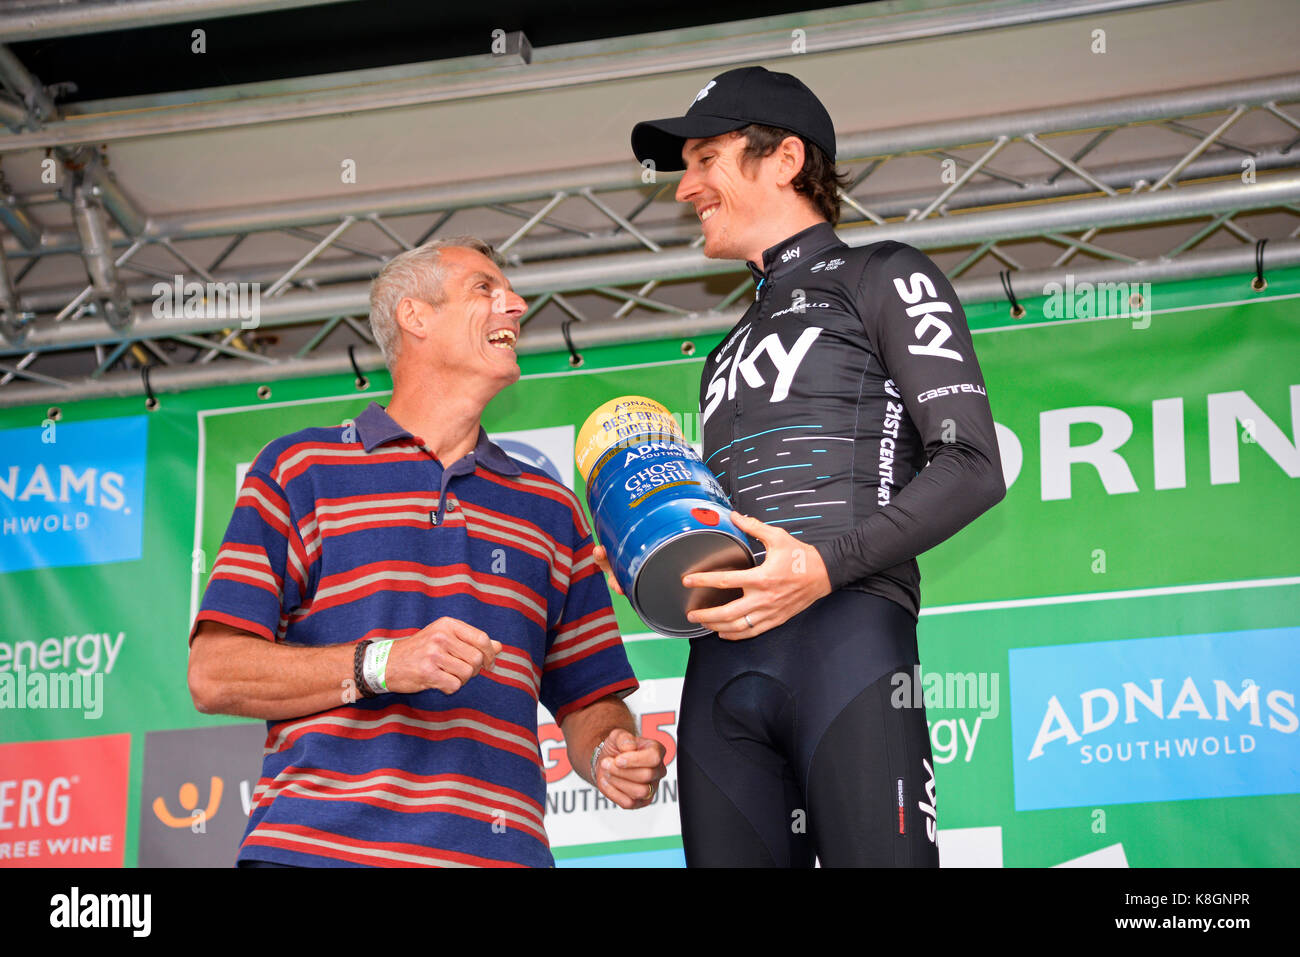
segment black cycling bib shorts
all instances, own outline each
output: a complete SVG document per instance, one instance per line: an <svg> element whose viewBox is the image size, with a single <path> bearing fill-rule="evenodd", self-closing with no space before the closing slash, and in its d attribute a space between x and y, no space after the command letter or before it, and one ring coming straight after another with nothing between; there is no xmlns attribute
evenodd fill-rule
<svg viewBox="0 0 1300 957"><path fill-rule="evenodd" d="M687 866L748 866L811 867L817 857L824 866L937 866L935 781L924 708L892 705L895 673L911 674L917 659L915 621L898 605L877 595L841 589L780 626L752 639L727 642L715 637L693 638L679 717L678 781Z"/></svg>

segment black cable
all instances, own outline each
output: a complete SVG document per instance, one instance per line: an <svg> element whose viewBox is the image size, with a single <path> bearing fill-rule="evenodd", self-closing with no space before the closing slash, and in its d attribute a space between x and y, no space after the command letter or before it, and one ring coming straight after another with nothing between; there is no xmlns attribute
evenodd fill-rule
<svg viewBox="0 0 1300 957"><path fill-rule="evenodd" d="M1264 276L1263 269L1263 255L1264 247L1268 240L1262 239L1256 242L1256 277L1252 282L1252 288L1257 291L1261 291L1267 288L1267 282Z"/></svg>
<svg viewBox="0 0 1300 957"><path fill-rule="evenodd" d="M150 381L150 375L151 363L141 367L141 372L143 384L146 394L146 409L150 411L156 410L160 404L153 391Z"/></svg>
<svg viewBox="0 0 1300 957"><path fill-rule="evenodd" d="M570 355L569 361L571 366L575 368L580 367L583 363L583 358L574 345L570 334L569 327L575 320L572 318L565 320L562 324L562 334Z"/></svg>
<svg viewBox="0 0 1300 957"><path fill-rule="evenodd" d="M357 390L365 390L368 386L368 380L362 373L355 358L354 351L355 345L349 345L347 351L355 376L355 382Z"/></svg>
<svg viewBox="0 0 1300 957"><path fill-rule="evenodd" d="M1013 318L1022 318L1025 314L1025 309L1018 302L1013 291L1010 280L1010 270L999 271L999 276L1006 296L1010 303L1011 307L1011 314Z"/></svg>

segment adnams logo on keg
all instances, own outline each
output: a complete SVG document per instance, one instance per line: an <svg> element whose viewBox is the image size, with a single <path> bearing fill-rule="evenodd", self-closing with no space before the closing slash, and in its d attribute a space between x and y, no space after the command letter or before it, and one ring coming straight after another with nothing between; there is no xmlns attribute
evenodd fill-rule
<svg viewBox="0 0 1300 957"><path fill-rule="evenodd" d="M1300 686L1300 659L1295 654L1300 628L1271 629L1009 650L1014 781L1017 810L1300 792L1300 779L1293 772L1300 741L1296 696Z"/></svg>
<svg viewBox="0 0 1300 957"><path fill-rule="evenodd" d="M41 426L0 431L0 573L44 567L92 564L140 558L148 423L144 415L66 423L46 420Z"/></svg>

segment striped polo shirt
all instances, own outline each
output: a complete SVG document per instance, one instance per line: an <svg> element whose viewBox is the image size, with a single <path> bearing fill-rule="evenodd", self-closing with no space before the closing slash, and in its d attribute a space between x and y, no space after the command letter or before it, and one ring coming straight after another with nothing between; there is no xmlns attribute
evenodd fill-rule
<svg viewBox="0 0 1300 957"><path fill-rule="evenodd" d="M247 473L196 619L220 622L276 642L314 646L410 636L444 615L479 628L504 645L493 666L450 695L436 690L363 698L344 680L337 708L268 724L264 761L239 859L314 866L554 865L544 825L545 783L537 731L538 700L560 721L606 695L625 695L636 689L584 514L574 493L539 470L508 457L481 429L474 451L447 467L374 402L345 426L307 429L269 443Z"/></svg>

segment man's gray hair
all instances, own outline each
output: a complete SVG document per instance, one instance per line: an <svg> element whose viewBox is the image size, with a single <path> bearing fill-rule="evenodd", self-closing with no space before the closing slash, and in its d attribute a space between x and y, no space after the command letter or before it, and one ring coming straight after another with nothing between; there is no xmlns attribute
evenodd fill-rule
<svg viewBox="0 0 1300 957"><path fill-rule="evenodd" d="M409 297L427 302L436 308L442 305L446 298L443 288L445 269L439 264L443 249L455 247L466 248L482 253L500 267L505 265L504 259L487 243L475 237L466 235L433 240L396 256L385 264L371 284L369 321L372 332L391 373L400 350L400 330L396 320L397 307L402 298Z"/></svg>

